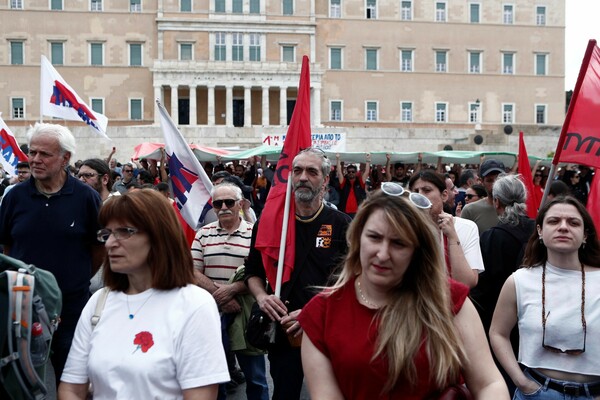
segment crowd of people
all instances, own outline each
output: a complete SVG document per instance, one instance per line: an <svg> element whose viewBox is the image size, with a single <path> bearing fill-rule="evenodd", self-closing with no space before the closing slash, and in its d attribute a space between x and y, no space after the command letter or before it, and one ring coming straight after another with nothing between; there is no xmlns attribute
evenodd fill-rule
<svg viewBox="0 0 600 400"><path fill-rule="evenodd" d="M277 297L265 272L266 260L255 246L259 229L278 229L259 225L277 165L257 158L227 163L203 163L212 182L211 209L194 228L184 222L173 199L166 153L158 160L133 160L121 163L113 155L73 162L77 143L68 129L56 124L37 124L28 131L28 162L18 163L16 176L4 186L0 212L0 241L6 254L49 270L55 275L63 295L61 322L51 345L59 399L171 398L192 399L224 399L243 382L249 400L299 400L304 382L312 399L438 399L452 389L468 390L477 399L591 399L600 397L600 344L593 335L600 329L600 247L595 227L585 207L594 171L584 166L564 166L554 179L538 163L532 167L534 193L528 193L516 166L510 171L501 161L486 157L477 165L433 165L392 163L390 154L385 165L372 165L368 152L363 163L344 163L339 154L333 161L317 148L304 149L294 157L290 175L295 213L295 267ZM254 304L277 326L273 343L266 349L254 348L244 334ZM527 217L527 197L532 195L539 209L536 220ZM550 197L541 205L544 186L549 185ZM267 371L273 380L272 394L267 383Z"/></svg>

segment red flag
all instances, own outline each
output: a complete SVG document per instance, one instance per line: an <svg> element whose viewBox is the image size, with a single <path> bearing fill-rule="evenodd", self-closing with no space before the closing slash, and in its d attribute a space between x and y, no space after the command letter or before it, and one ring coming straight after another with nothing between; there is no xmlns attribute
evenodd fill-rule
<svg viewBox="0 0 600 400"><path fill-rule="evenodd" d="M521 179L527 190L527 198L526 203L527 209L527 213L530 218L535 219L537 215L537 209L535 189L529 161L523 137L523 133L522 130L519 134L518 168Z"/></svg>
<svg viewBox="0 0 600 400"><path fill-rule="evenodd" d="M598 169L596 172L593 178L587 202L587 209L591 216L594 222L595 227L597 232L600 232L600 207L597 205L600 204L600 174Z"/></svg>
<svg viewBox="0 0 600 400"><path fill-rule="evenodd" d="M561 133L553 161L555 165L561 162L583 164L600 168L600 115L598 108L600 101L600 50L596 45L596 40L590 40L584 58L576 85Z"/></svg>
<svg viewBox="0 0 600 400"><path fill-rule="evenodd" d="M310 112L310 84L309 61L308 56L303 57L297 100L285 140L277 165L277 169L273 179L273 184L269 192L260 220L255 247L261 252L267 278L272 289L276 290L275 286L283 220L287 181L289 177L293 160L300 150L311 146ZM295 206L294 201L290 201L289 218L286 240L286 249L282 283L289 280L294 267L295 253Z"/></svg>

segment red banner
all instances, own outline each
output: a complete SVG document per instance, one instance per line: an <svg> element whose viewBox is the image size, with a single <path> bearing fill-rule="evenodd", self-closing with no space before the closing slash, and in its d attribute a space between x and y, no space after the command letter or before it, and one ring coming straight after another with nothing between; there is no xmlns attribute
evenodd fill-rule
<svg viewBox="0 0 600 400"><path fill-rule="evenodd" d="M518 168L521 179L525 186L527 191L527 197L526 202L527 210L527 214L530 218L535 219L537 215L537 206L535 189L527 152L526 149L522 130L519 134Z"/></svg>

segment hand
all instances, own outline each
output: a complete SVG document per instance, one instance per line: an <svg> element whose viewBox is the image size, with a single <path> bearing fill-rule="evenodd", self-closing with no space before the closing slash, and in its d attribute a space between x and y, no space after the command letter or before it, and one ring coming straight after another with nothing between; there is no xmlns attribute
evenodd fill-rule
<svg viewBox="0 0 600 400"><path fill-rule="evenodd" d="M462 204L460 201L457 205L455 213L456 215L456 217L460 217L462 210Z"/></svg>
<svg viewBox="0 0 600 400"><path fill-rule="evenodd" d="M528 395L533 393L537 391L541 386L539 383L530 379L527 379L524 383L524 384L518 386L519 389L523 394Z"/></svg>
<svg viewBox="0 0 600 400"><path fill-rule="evenodd" d="M243 200L242 198L242 209L245 213L246 212L250 209L251 203L248 199L244 198Z"/></svg>
<svg viewBox="0 0 600 400"><path fill-rule="evenodd" d="M336 160L339 160L340 158L340 154L338 153L336 153Z"/></svg>
<svg viewBox="0 0 600 400"><path fill-rule="evenodd" d="M458 241L458 236L456 233L454 226L454 220L452 215L444 212L442 212L438 217L437 223L439 228L449 240L454 242Z"/></svg>
<svg viewBox="0 0 600 400"><path fill-rule="evenodd" d="M240 304L234 299L233 299L228 302L220 306L221 311L225 313L238 313L242 311Z"/></svg>
<svg viewBox="0 0 600 400"><path fill-rule="evenodd" d="M236 294L232 289L232 285L224 284L220 284L215 282L216 290L212 293L213 297L219 306L221 306L229 302L233 299Z"/></svg>
<svg viewBox="0 0 600 400"><path fill-rule="evenodd" d="M274 321L281 321L282 318L287 315L287 308L283 302L279 298L274 295L263 294L262 296L257 297L257 301L261 310L269 315L270 318Z"/></svg>
<svg viewBox="0 0 600 400"><path fill-rule="evenodd" d="M391 160L391 155L390 153L386 153L386 160L389 161Z"/></svg>
<svg viewBox="0 0 600 400"><path fill-rule="evenodd" d="M366 161L367 163L371 163L371 155L370 153L366 153Z"/></svg>
<svg viewBox="0 0 600 400"><path fill-rule="evenodd" d="M283 318L279 321L286 331L287 334L296 337L302 334L302 329L297 319L301 311L301 309L292 312Z"/></svg>

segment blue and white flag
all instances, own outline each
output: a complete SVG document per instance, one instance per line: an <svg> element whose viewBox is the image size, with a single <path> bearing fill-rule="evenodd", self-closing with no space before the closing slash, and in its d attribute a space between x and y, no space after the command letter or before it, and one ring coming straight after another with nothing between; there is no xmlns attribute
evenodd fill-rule
<svg viewBox="0 0 600 400"><path fill-rule="evenodd" d="M213 186L211 181L187 143L160 102L156 100L160 114L161 125L165 140L165 150L168 157L169 169L175 201L182 216L191 228L196 229L210 206L211 191Z"/></svg>
<svg viewBox="0 0 600 400"><path fill-rule="evenodd" d="M0 115L0 145L1 153L0 162L6 172L15 177L17 173L16 168L18 162L23 161L28 161L28 158L19 147L14 135L1 117L1 112Z"/></svg>

